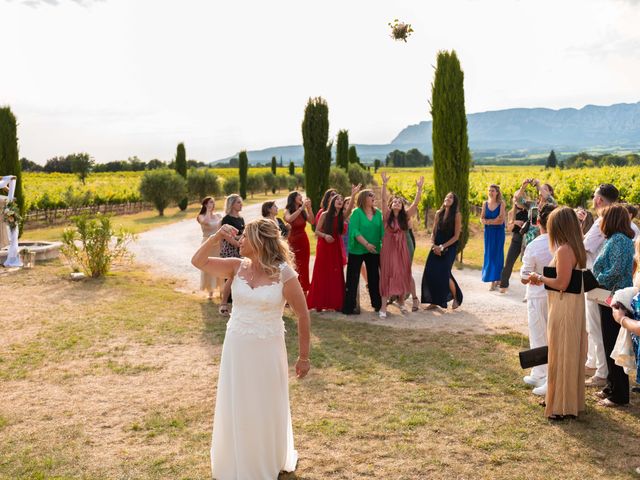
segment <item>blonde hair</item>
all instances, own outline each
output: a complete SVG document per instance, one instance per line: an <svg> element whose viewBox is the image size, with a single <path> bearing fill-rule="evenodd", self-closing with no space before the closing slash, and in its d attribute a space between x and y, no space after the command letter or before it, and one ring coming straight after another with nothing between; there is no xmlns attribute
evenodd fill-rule
<svg viewBox="0 0 640 480"><path fill-rule="evenodd" d="M259 266L271 277L275 277L279 275L280 271L280 266L284 263L290 266L292 265L291 253L287 242L283 240L278 224L274 220L266 218L259 218L248 223L245 227L243 235L257 255Z"/></svg>
<svg viewBox="0 0 640 480"><path fill-rule="evenodd" d="M549 243L552 250L563 245L567 245L572 249L577 261L577 268L585 268L586 264L586 252L584 247L582 230L576 214L573 209L566 206L554 209L549 216L547 223L547 231L549 238Z"/></svg>
<svg viewBox="0 0 640 480"><path fill-rule="evenodd" d="M228 215L230 214L231 210L232 207L237 200L241 199L241 196L237 194L232 194L226 197L225 210L225 214Z"/></svg>

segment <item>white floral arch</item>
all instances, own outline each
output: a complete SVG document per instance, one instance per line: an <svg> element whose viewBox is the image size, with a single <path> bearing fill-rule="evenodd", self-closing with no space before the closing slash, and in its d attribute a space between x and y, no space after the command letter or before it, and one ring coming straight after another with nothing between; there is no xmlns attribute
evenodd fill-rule
<svg viewBox="0 0 640 480"><path fill-rule="evenodd" d="M1 237L4 236L8 237L9 244L7 260L3 263L5 267L21 267L22 263L19 257L18 247L19 227L17 226L11 230L0 214L0 226L3 230ZM16 176L5 176L0 179L0 188L8 187L9 191L7 197L0 195L0 205L3 209L10 202L14 200L16 184Z"/></svg>

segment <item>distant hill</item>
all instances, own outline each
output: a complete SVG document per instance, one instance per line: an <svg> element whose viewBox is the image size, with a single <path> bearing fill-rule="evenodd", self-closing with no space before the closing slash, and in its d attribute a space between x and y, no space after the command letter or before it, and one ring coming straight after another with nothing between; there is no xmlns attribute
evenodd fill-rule
<svg viewBox="0 0 640 480"><path fill-rule="evenodd" d="M617 104L609 106L588 105L580 109L568 108L557 110L542 108L520 108L467 114L470 147L475 157L515 151L520 154L524 151L532 153L544 152L553 148L559 151L576 151L594 148L640 148L640 102L632 104ZM356 144L359 156L363 161L368 162L376 158L383 160L388 153L396 149L405 150L416 147L426 154L432 154L431 135L432 121L424 121L404 128L389 144L371 145ZM303 148L299 146L274 147L262 150L247 152L251 163L270 161L273 155L287 163L291 160L299 165L303 160Z"/></svg>

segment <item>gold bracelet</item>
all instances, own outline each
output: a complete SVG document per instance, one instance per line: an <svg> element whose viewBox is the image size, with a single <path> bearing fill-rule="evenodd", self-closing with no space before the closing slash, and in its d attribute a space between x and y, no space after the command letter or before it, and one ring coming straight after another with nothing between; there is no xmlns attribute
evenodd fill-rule
<svg viewBox="0 0 640 480"><path fill-rule="evenodd" d="M310 359L308 358L305 359L298 357L298 361L303 362L310 362Z"/></svg>

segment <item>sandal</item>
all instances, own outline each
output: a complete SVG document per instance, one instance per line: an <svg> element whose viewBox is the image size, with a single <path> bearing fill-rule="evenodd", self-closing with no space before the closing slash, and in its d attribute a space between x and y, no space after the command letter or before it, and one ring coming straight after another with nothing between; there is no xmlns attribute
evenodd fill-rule
<svg viewBox="0 0 640 480"><path fill-rule="evenodd" d="M628 406L628 404L621 404L614 402L611 400L607 398L603 399L596 403L600 406L610 408L623 408Z"/></svg>
<svg viewBox="0 0 640 480"><path fill-rule="evenodd" d="M404 304L399 307L402 314L405 315L409 313L409 311L407 307Z"/></svg>
<svg viewBox="0 0 640 480"><path fill-rule="evenodd" d="M553 414L555 415L551 415L548 417L548 420L555 421L563 421L565 418L565 416L561 415L557 415Z"/></svg>
<svg viewBox="0 0 640 480"><path fill-rule="evenodd" d="M419 311L419 304L420 306L419 300L416 296L415 298L413 298L412 308L411 310L412 312L416 312Z"/></svg>
<svg viewBox="0 0 640 480"><path fill-rule="evenodd" d="M226 316L229 315L229 305L225 303L224 303L219 306L219 314Z"/></svg>

